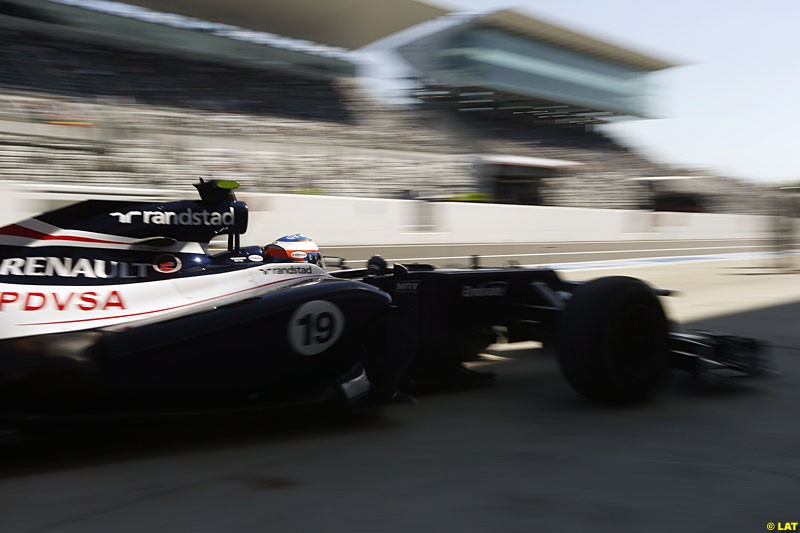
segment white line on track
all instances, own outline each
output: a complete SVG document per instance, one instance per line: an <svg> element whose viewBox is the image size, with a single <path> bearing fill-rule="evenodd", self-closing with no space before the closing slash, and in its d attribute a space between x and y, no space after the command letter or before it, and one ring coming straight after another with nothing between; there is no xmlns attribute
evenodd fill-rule
<svg viewBox="0 0 800 533"><path fill-rule="evenodd" d="M557 270L581 271L586 270L598 270L616 268L667 266L683 263L739 260L746 259L762 259L774 257L783 257L789 255L800 255L800 251L793 251L789 252L745 252L725 254L711 254L688 256L669 256L598 261L593 261L566 263L542 265L543 264L519 265L532 268L545 266Z"/></svg>
<svg viewBox="0 0 800 533"><path fill-rule="evenodd" d="M685 239L647 240L613 241L552 241L512 242L478 243L424 243L418 244L352 245L326 245L325 248L371 249L380 248L384 249L389 248L414 248L435 247L458 246L511 246L544 245L558 246L588 244L609 244L632 243L638 242L643 243L655 243L688 242L694 241L699 242L723 242L728 241L735 242L739 242L743 239L734 238L730 239L697 239L689 240ZM754 241L770 241L772 238L755 237L745 240Z"/></svg>
<svg viewBox="0 0 800 533"><path fill-rule="evenodd" d="M580 251L558 252L543 252L519 254L479 254L479 258L500 258L557 256L604 254L644 253L657 252L690 251L746 249L761 248L772 248L772 245L742 245L740 246L691 247L673 248L641 249L611 250L596 250ZM473 256L467 256L414 257L410 258L388 258L387 261L397 262L408 261L421 261L444 260L469 259ZM346 260L345 263L358 263L365 262L365 260ZM670 257L661 255L657 257Z"/></svg>

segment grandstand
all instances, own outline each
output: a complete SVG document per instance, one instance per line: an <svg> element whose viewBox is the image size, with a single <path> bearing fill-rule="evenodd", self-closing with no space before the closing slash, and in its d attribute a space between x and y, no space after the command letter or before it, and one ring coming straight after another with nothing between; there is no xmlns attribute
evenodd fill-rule
<svg viewBox="0 0 800 533"><path fill-rule="evenodd" d="M158 186L188 186L197 175L222 175L240 180L249 190L382 197L468 197L509 203L618 208L653 207L653 193L667 190L635 179L676 173L605 136L597 126L622 117L646 116L646 74L672 64L510 11L464 15L416 1L361 0L342 3L327 18L307 15L323 13L333 3L316 0L293 2L235 0L224 4L203 0L138 0L130 3L196 19L160 19L147 10L121 14L112 6L89 10L77 0L7 0L0 5L0 102L0 177L5 179ZM677 195L703 196L703 201L667 204L711 211L753 210L743 200L751 191L722 177L698 179ZM250 35L244 29L271 33Z"/></svg>

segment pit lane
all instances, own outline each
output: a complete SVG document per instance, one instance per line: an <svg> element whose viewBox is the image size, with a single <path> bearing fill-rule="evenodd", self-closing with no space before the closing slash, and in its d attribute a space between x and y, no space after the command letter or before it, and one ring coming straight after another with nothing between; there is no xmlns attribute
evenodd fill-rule
<svg viewBox="0 0 800 533"><path fill-rule="evenodd" d="M491 346L486 363L502 380L490 387L423 396L417 404L346 414L298 412L290 414L152 422L52 434L28 444L0 447L0 531L57 531L244 531L766 531L766 523L800 521L796 490L800 479L800 426L796 422L796 406L800 404L800 273L795 265L779 264L769 258L566 272L566 278L583 279L622 273L637 276L682 295L664 300L671 315L696 327L712 328L769 340L774 363L783 375L767 380L733 383L712 390L696 388L689 378L676 374L660 398L651 404L625 409L595 407L575 395L559 375L555 362L534 344Z"/></svg>
<svg viewBox="0 0 800 533"><path fill-rule="evenodd" d="M696 257L723 254L770 254L778 249L773 238L755 239L641 240L620 241L558 242L451 244L372 246L324 246L323 251L326 256L342 259L344 266L352 268L363 267L373 254L380 255L390 262L409 263L422 262L440 267L471 266L477 257L478 265L485 267L498 267L516 264L525 265L552 265L576 262L661 258ZM800 243L787 244L786 249L800 249Z"/></svg>

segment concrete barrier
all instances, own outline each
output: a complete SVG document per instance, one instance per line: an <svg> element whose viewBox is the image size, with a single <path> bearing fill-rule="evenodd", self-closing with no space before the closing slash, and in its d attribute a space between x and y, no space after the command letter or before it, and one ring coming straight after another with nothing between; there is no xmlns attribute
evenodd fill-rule
<svg viewBox="0 0 800 533"><path fill-rule="evenodd" d="M771 216L704 214L463 203L276 194L255 194L244 191L237 196L249 203L251 215L250 226L244 242L264 244L281 235L300 232L311 236L322 246L347 245L420 244L523 242L730 239L769 238L773 227ZM143 200L187 198L197 197L190 191L146 190L52 184L6 182L0 194L0 224L5 225L40 212L89 198L124 200Z"/></svg>

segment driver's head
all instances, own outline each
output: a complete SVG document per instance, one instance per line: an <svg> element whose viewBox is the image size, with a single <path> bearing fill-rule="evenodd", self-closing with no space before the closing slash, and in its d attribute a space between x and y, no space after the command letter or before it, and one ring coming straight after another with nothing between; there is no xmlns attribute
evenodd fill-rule
<svg viewBox="0 0 800 533"><path fill-rule="evenodd" d="M322 256L316 243L306 236L299 234L294 234L281 237L277 239L271 244L264 247L264 255L274 262L305 262L312 263L324 268L324 262Z"/></svg>

